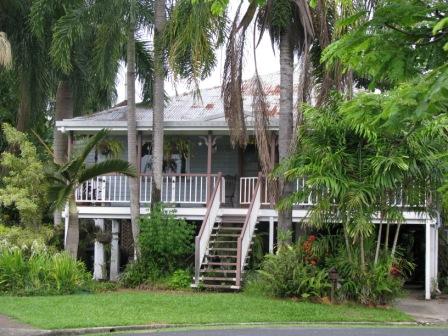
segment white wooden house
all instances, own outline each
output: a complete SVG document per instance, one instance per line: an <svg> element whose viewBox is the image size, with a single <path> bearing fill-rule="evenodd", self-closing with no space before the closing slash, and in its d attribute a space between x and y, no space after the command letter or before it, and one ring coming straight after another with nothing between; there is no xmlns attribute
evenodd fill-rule
<svg viewBox="0 0 448 336"><path fill-rule="evenodd" d="M162 201L176 210L176 215L190 221L198 221L201 225L196 238L196 286L200 281L215 287L240 288L246 262L250 252L251 242L258 223L265 222L268 226L270 253L274 248L274 234L278 213L271 204L269 191L259 172L260 168L255 145L249 145L245 150L234 148L231 145L219 87L201 91L201 98L196 98L190 93L171 98L165 109L165 137L181 139L188 145L188 155L172 154L172 163L163 178ZM76 197L79 208L79 217L94 219L99 227L104 226L104 221L111 221L113 234L110 277L114 279L118 276L119 264L118 252L120 225L130 219L128 179L124 176L109 175L97 178L83 185L77 190ZM75 136L92 134L104 128L109 129L112 136L124 144L122 156L126 159L127 106L123 105L89 115L59 121L55 124L59 130L68 134L71 146ZM147 164L151 140L152 109L143 107L137 107L138 152L141 214L147 213L151 202L151 174ZM396 206L402 207L407 224L425 228L425 296L429 299L437 274L438 220L425 214L409 211L398 200ZM278 132L278 121L279 81L278 74L264 79L267 93L271 111L270 128L274 133ZM251 87L248 82L243 93L248 133L254 135L253 125ZM305 221L314 199L310 196L307 200L293 208L293 223ZM101 159L101 153L92 154L90 160ZM99 268L103 263L99 255L96 260ZM297 181L295 188L300 188L304 181ZM271 147L274 153L277 146L273 140ZM97 268L97 277L101 277L101 270Z"/></svg>

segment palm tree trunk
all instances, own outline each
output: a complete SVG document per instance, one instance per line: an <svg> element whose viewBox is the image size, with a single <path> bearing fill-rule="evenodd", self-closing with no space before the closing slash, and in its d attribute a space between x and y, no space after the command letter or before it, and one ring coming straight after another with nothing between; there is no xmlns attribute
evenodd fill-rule
<svg viewBox="0 0 448 336"><path fill-rule="evenodd" d="M135 93L135 16L133 3L131 3L129 26L127 46L127 99L128 111L127 115L128 137L128 160L134 167L138 167L137 156L137 135L136 116ZM131 223L135 254L134 258L137 259L139 255L139 250L137 242L139 231L139 225L138 221L140 213L139 202L139 178L129 177L130 199L130 203Z"/></svg>
<svg viewBox="0 0 448 336"><path fill-rule="evenodd" d="M279 118L279 158L280 162L289 155L291 146L293 131L293 61L294 59L292 43L289 29L285 29L281 34L280 39L280 95ZM278 211L278 229L284 231L292 231L292 209ZM280 181L280 198L288 197L292 192L292 184L287 182L282 178Z"/></svg>
<svg viewBox="0 0 448 336"><path fill-rule="evenodd" d="M64 80L59 82L56 94L55 111L55 121L59 121L64 119L73 117L73 104L74 106L72 89L69 82ZM67 156L68 138L65 134L59 131L54 127L53 151L54 153L54 162L59 165L66 163L68 158ZM54 225L61 225L61 212L57 210L54 213Z"/></svg>
<svg viewBox="0 0 448 336"><path fill-rule="evenodd" d="M152 150L153 168L152 201L151 205L153 206L161 200L161 199L163 164L163 155L164 127L163 123L164 117L164 77L164 54L162 38L166 20L165 0L155 0L154 17L154 65L155 67L153 97L154 101L153 108L153 132L152 136L153 144Z"/></svg>
<svg viewBox="0 0 448 336"><path fill-rule="evenodd" d="M401 223L398 223L395 234L392 248L391 252L391 256L393 259L396 250L398 239L399 234L401 226Z"/></svg>
<svg viewBox="0 0 448 336"><path fill-rule="evenodd" d="M377 264L379 256L380 249L381 243L382 232L383 224L383 215L381 211L380 218L379 229L378 233L376 249L375 255L374 264Z"/></svg>
<svg viewBox="0 0 448 336"><path fill-rule="evenodd" d="M67 234L65 244L65 250L76 260L78 252L79 236L79 223L78 212L74 192L70 197L68 201L69 215Z"/></svg>
<svg viewBox="0 0 448 336"><path fill-rule="evenodd" d="M349 237L346 228L344 224L343 229L344 237L346 250L348 258L350 263L353 261L352 256L350 245Z"/></svg>
<svg viewBox="0 0 448 336"><path fill-rule="evenodd" d="M363 236L361 236L359 237L360 243L360 251L361 269L364 273L366 269L365 255L364 240Z"/></svg>
<svg viewBox="0 0 448 336"><path fill-rule="evenodd" d="M22 74L20 80L19 88L20 92L20 102L17 115L17 119L16 126L17 130L23 132L28 130L29 126L29 122L31 114L30 91L30 84L26 76Z"/></svg>
<svg viewBox="0 0 448 336"><path fill-rule="evenodd" d="M387 221L386 230L385 242L384 246L384 250L387 251L388 251L389 240L390 230L390 225L389 221Z"/></svg>

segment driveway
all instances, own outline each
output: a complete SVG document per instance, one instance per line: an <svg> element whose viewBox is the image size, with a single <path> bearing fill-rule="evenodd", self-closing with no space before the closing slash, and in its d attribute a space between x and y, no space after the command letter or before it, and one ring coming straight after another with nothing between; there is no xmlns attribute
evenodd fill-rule
<svg viewBox="0 0 448 336"><path fill-rule="evenodd" d="M31 326L18 322L12 319L2 315L0 315L0 336L36 336L43 335L47 332L41 330L37 330Z"/></svg>
<svg viewBox="0 0 448 336"><path fill-rule="evenodd" d="M321 328L299 327L271 327L269 328L244 328L240 329L210 330L203 330L163 331L152 333L127 333L119 335L134 336L221 336L448 336L448 328L415 327L417 328L376 328L372 327L362 328Z"/></svg>
<svg viewBox="0 0 448 336"><path fill-rule="evenodd" d="M417 322L426 323L448 323L448 295L441 295L433 300L425 300L422 290L419 292L410 292L406 298L398 300L395 306L414 318Z"/></svg>

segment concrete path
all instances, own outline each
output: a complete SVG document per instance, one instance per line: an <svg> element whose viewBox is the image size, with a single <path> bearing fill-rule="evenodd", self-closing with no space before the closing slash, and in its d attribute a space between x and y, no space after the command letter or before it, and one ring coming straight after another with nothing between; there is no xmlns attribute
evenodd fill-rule
<svg viewBox="0 0 448 336"><path fill-rule="evenodd" d="M399 309L405 312L414 318L417 322L426 323L448 323L448 295L440 296L436 299L428 301L424 299L423 292L411 292L407 297L402 299L398 300L395 306Z"/></svg>
<svg viewBox="0 0 448 336"><path fill-rule="evenodd" d="M21 323L10 318L2 315L0 315L0 336L35 336L44 335L48 332L42 330L38 330L28 325Z"/></svg>
<svg viewBox="0 0 448 336"><path fill-rule="evenodd" d="M134 336L448 336L448 329L440 328L421 327L415 328L326 328L292 327L279 327L277 328L253 328L235 329L213 330L202 330L166 331L162 331L154 333L125 333L119 335Z"/></svg>

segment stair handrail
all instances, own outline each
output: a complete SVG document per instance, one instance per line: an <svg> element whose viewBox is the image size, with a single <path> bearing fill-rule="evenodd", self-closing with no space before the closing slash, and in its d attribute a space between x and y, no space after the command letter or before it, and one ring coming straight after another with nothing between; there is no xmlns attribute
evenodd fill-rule
<svg viewBox="0 0 448 336"><path fill-rule="evenodd" d="M201 228L198 234L195 238L195 284L199 285L200 269L205 256L206 251L211 235L219 210L221 203L222 174L223 173L219 173L217 179L216 185L211 196L207 206L206 214L202 223Z"/></svg>
<svg viewBox="0 0 448 336"><path fill-rule="evenodd" d="M241 275L244 269L245 262L258 218L258 213L261 207L261 190L262 176L261 171L258 175L258 179L253 192L251 202L246 216L244 225L237 242L237 258L236 281L236 286L240 288L241 282Z"/></svg>

